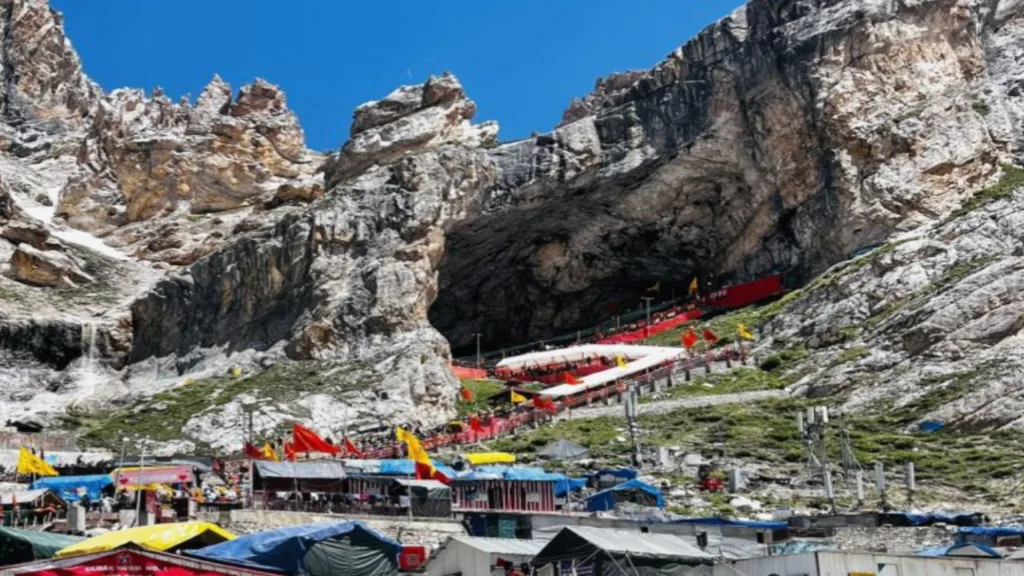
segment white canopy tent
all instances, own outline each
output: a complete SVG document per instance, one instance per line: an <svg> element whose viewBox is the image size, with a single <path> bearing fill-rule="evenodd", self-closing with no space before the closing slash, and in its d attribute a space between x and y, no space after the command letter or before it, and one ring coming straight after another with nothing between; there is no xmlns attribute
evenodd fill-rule
<svg viewBox="0 0 1024 576"><path fill-rule="evenodd" d="M533 558L548 542L541 540L534 540L503 538L487 538L464 536L457 536L451 538L432 554L426 566L426 576L443 576L454 574L488 576L494 574L504 574L503 570L496 567L498 559L518 564L529 563Z"/></svg>
<svg viewBox="0 0 1024 576"><path fill-rule="evenodd" d="M666 362L674 361L685 356L686 350L682 348L626 345L594 345L581 346L560 350L533 353L507 359L497 365L500 369L507 362L506 366L545 365L560 362L570 362L577 361L586 357L601 356L612 357L621 355L628 363L623 367L617 366L580 378L581 383L556 385L538 393L543 396L558 398L601 387L611 382L637 374ZM523 358L528 358L528 363L523 363Z"/></svg>

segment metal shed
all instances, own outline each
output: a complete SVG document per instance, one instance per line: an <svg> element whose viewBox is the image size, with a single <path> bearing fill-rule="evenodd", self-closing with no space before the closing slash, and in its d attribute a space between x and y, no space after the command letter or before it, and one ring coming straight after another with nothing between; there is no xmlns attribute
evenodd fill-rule
<svg viewBox="0 0 1024 576"><path fill-rule="evenodd" d="M503 538L485 538L465 536L451 537L430 556L425 568L425 576L446 576L456 574L467 576L484 576L492 574L504 574L504 570L499 564L507 562L517 565L530 562L533 558L548 542L541 540L527 540Z"/></svg>

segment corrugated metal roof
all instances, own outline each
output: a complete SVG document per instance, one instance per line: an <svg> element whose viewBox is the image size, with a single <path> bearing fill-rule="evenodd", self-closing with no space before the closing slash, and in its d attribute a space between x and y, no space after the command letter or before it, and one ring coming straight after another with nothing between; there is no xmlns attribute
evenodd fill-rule
<svg viewBox="0 0 1024 576"><path fill-rule="evenodd" d="M452 539L486 553L525 556L535 556L548 542L544 540L533 540L523 539L458 536Z"/></svg>
<svg viewBox="0 0 1024 576"><path fill-rule="evenodd" d="M0 504L9 505L15 500L20 504L32 502L46 494L50 490L44 489L37 489L35 490L30 490L15 492L4 493L0 494Z"/></svg>
<svg viewBox="0 0 1024 576"><path fill-rule="evenodd" d="M715 556L701 550L680 536L671 534L645 533L613 529L581 526L572 526L566 528L588 541L595 546L612 553L625 554L636 557L667 558L714 559Z"/></svg>
<svg viewBox="0 0 1024 576"><path fill-rule="evenodd" d="M313 461L287 462L255 461L254 465L259 474L263 478L329 479L341 479L346 477L343 462L335 460L315 460Z"/></svg>

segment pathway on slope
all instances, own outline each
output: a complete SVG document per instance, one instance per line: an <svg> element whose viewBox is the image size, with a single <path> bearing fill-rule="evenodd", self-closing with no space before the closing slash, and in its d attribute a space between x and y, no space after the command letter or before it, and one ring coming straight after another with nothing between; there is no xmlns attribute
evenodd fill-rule
<svg viewBox="0 0 1024 576"><path fill-rule="evenodd" d="M681 409L694 408L727 404L736 404L749 403L787 397L789 393L785 390L762 390L756 391L716 395L699 396L669 400L664 400L641 404L637 408L638 415L666 413ZM611 406L596 406L572 410L571 419L567 413L560 413L556 420L591 418L610 416L624 417L624 406L616 404Z"/></svg>

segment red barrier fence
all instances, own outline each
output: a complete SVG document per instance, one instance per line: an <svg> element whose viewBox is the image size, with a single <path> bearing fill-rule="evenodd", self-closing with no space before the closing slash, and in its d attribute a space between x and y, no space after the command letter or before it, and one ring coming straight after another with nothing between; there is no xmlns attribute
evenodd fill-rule
<svg viewBox="0 0 1024 576"><path fill-rule="evenodd" d="M489 377L486 369L478 368L472 368L453 365L451 368L455 376L460 379L479 380L490 378Z"/></svg>
<svg viewBox="0 0 1024 576"><path fill-rule="evenodd" d="M637 330L614 335L597 341L600 344L625 344L640 341L655 335L663 333L693 320L699 319L702 315L701 309L692 309L681 313L671 318L653 324L649 328L644 326Z"/></svg>
<svg viewBox="0 0 1024 576"><path fill-rule="evenodd" d="M642 386L662 379L674 374L682 373L707 366L712 362L739 359L743 354L730 348L717 351L709 351L702 355L674 362L628 380L621 380L609 383L604 387L587 390L564 398L554 403L557 411L579 407L620 394L628 390L630 384L634 382ZM496 438L537 422L547 420L552 415L541 410L533 408L528 411L511 415L507 418L491 418L489 426L482 426L480 431L467 430L457 433L441 434L421 439L423 447L429 450L441 447L470 444ZM391 446L365 451L365 458L376 459L393 458L402 456L402 448L396 443Z"/></svg>

